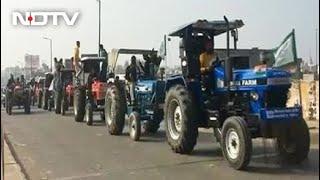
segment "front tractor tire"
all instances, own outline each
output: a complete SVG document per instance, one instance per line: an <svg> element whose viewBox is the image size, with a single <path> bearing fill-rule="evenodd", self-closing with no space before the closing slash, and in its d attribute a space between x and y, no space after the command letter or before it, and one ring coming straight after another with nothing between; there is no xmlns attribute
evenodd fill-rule
<svg viewBox="0 0 320 180"><path fill-rule="evenodd" d="M246 122L242 117L237 116L233 116L228 118L227 118L224 123L222 129L222 146L223 154L225 158L228 162L230 166L237 170L245 169L249 163L251 158L252 150L252 141L250 133Z"/></svg>
<svg viewBox="0 0 320 180"><path fill-rule="evenodd" d="M31 112L31 106L30 108L31 104L31 95L30 94L28 95L27 96L24 101L24 113L26 114L30 114Z"/></svg>
<svg viewBox="0 0 320 180"><path fill-rule="evenodd" d="M57 114L61 114L62 102L62 97L63 99L62 94L62 92L60 91L56 91L54 96L55 100L54 99L55 107L54 105L55 109L55 113Z"/></svg>
<svg viewBox="0 0 320 180"><path fill-rule="evenodd" d="M134 112L131 113L129 117L129 126L130 138L134 141L138 141L140 139L141 133L141 122L139 113L138 113L134 111Z"/></svg>
<svg viewBox="0 0 320 180"><path fill-rule="evenodd" d="M39 91L39 93L37 97L37 107L40 108L42 107L42 103L43 99L42 101L43 97L42 91Z"/></svg>
<svg viewBox="0 0 320 180"><path fill-rule="evenodd" d="M106 95L105 102L105 115L106 123L108 130L111 135L118 135L122 134L125 122L126 104L126 97L124 88L119 84L115 84L108 88Z"/></svg>
<svg viewBox="0 0 320 180"><path fill-rule="evenodd" d="M164 113L165 111L164 117L165 121L166 133L168 143L171 147L174 152L183 154L187 154L191 153L193 149L196 144L198 135L197 118L197 113L196 108L194 104L192 96L184 86L178 85L171 88L167 94L165 102Z"/></svg>
<svg viewBox="0 0 320 180"><path fill-rule="evenodd" d="M92 105L88 102L85 107L85 121L88 126L91 126L93 123L93 110Z"/></svg>
<svg viewBox="0 0 320 180"><path fill-rule="evenodd" d="M85 89L83 88L76 88L74 92L74 113L75 121L78 122L83 122L84 117L85 113L85 102L86 98Z"/></svg>
<svg viewBox="0 0 320 180"><path fill-rule="evenodd" d="M304 119L300 119L295 121L289 126L288 125L286 129L283 129L281 134L277 137L277 144L280 157L283 161L285 163L294 164L298 164L300 163L307 158L309 153L310 147L310 136L308 127Z"/></svg>

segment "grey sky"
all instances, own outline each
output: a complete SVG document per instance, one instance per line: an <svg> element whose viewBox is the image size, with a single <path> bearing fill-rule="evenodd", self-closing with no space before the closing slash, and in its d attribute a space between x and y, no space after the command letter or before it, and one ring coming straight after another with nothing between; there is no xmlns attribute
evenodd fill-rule
<svg viewBox="0 0 320 180"><path fill-rule="evenodd" d="M319 0L313 0L157 0L102 0L102 42L107 49L124 47L131 48L159 48L163 35L188 22L200 19L222 19L223 15L227 15L231 19L242 19L246 25L239 30L239 48L249 48L253 47L266 48L273 48L278 45L287 34L295 27L296 35L298 56L308 60L310 55L315 59L315 29L319 27ZM53 57L71 57L75 40L81 40L81 53L96 53L98 44L98 5L97 0L1 0L1 49L1 68L6 66L19 65L18 61L22 62L25 53L38 54L43 62L49 63L49 42L42 39L42 36L48 36L53 38ZM70 27L63 25L56 27L50 26L34 28L11 25L11 12L15 10L55 10L66 10L71 12L80 11L81 15L76 26ZM176 58L177 44L173 40L169 50L169 58ZM217 47L224 47L224 37L220 37L216 43ZM175 60L167 63L171 66L179 61Z"/></svg>

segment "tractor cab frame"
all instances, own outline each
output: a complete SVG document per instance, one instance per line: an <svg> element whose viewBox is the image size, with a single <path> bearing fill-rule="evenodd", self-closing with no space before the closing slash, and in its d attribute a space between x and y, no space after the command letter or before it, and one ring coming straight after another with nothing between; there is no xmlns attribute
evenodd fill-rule
<svg viewBox="0 0 320 180"><path fill-rule="evenodd" d="M74 89L74 98L73 96L74 104L74 109L75 119L78 123L85 119L87 125L92 125L93 121L93 111L100 111L101 119L104 120L104 100L107 87L107 68L104 64L105 58L103 57L83 57L80 62L81 66L81 71L77 74L75 78Z"/></svg>

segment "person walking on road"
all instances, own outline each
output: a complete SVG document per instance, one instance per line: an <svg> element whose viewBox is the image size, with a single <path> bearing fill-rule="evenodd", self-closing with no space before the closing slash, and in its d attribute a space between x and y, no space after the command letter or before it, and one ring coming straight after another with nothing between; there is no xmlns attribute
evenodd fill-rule
<svg viewBox="0 0 320 180"><path fill-rule="evenodd" d="M76 47L74 49L74 53L73 58L74 62L73 62L76 74L76 77L80 71L80 41L76 41Z"/></svg>

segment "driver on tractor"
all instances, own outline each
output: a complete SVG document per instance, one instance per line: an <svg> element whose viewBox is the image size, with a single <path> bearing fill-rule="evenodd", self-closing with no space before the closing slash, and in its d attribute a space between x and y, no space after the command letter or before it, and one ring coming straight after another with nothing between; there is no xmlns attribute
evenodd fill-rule
<svg viewBox="0 0 320 180"><path fill-rule="evenodd" d="M216 60L216 55L213 50L213 42L211 38L209 37L208 36L204 42L204 52L201 53L199 58L200 62L200 66L201 74L206 74L211 71L212 67L212 65Z"/></svg>
<svg viewBox="0 0 320 180"><path fill-rule="evenodd" d="M88 79L87 83L88 91L91 93L89 93L91 96L92 92L91 94L92 90L92 84L94 81L94 80L98 78L98 76L96 72L96 70L93 66L89 75L88 74Z"/></svg>
<svg viewBox="0 0 320 180"><path fill-rule="evenodd" d="M11 88L12 89L15 83L14 77L13 74L10 74L10 78L8 80L7 84L7 88Z"/></svg>

